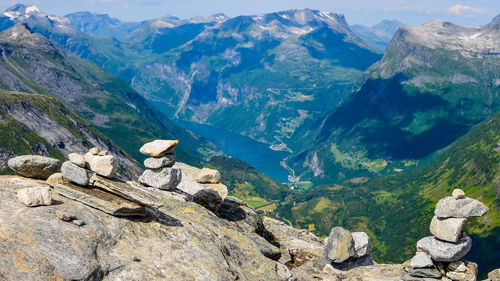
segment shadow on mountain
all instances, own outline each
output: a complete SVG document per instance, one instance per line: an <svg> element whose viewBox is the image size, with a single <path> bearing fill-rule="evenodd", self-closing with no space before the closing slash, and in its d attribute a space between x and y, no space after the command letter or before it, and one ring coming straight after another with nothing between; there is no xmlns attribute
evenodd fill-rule
<svg viewBox="0 0 500 281"><path fill-rule="evenodd" d="M482 280L487 278L487 273L499 267L500 255L500 227L496 227L490 232L488 236L484 237L476 235L470 235L472 239L472 248L470 252L466 255L465 259L475 262L481 265L478 269L478 280Z"/></svg>
<svg viewBox="0 0 500 281"><path fill-rule="evenodd" d="M346 37L344 33L336 32L326 26L301 37L305 41L301 44L307 48L311 56L319 60L323 60L328 59L333 60L337 60L341 66L355 68L361 71L365 70L370 66L381 58L381 55L353 43L345 41Z"/></svg>
<svg viewBox="0 0 500 281"><path fill-rule="evenodd" d="M437 95L425 92L421 92L403 83L408 79L402 74L398 74L389 79L369 79L360 90L352 95L332 114L326 120L318 138L316 142L322 142L331 137L341 148L358 145L366 149L369 157L373 159L380 157L388 157L395 160L408 159L421 159L438 150L445 147L464 134L474 125L481 120L472 120L463 116L463 112L467 110L467 106L474 106L473 101L468 101L463 105L454 105Z"/></svg>

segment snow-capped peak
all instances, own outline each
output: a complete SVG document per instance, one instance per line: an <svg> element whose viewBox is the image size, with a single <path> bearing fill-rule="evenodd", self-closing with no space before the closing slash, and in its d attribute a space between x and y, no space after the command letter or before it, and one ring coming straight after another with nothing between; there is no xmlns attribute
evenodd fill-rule
<svg viewBox="0 0 500 281"><path fill-rule="evenodd" d="M36 6L32 5L29 5L17 4L7 9L5 12L4 12L0 14L8 17L12 20L23 20L30 16L30 15L37 14L41 14L42 12Z"/></svg>

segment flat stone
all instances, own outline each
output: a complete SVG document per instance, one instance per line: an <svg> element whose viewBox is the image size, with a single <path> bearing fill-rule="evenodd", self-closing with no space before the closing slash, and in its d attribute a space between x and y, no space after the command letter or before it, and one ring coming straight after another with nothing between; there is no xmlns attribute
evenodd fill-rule
<svg viewBox="0 0 500 281"><path fill-rule="evenodd" d="M465 198L465 192L463 190L459 189L454 189L452 193L452 196L456 199L461 199Z"/></svg>
<svg viewBox="0 0 500 281"><path fill-rule="evenodd" d="M435 211L435 215L441 218L448 218L452 217L457 218L480 217L484 215L489 209L486 205L477 200L466 197L458 200L451 196L449 196L442 199L437 203Z"/></svg>
<svg viewBox="0 0 500 281"><path fill-rule="evenodd" d="M351 233L347 230L341 227L333 227L329 235L328 240L325 246L324 255L325 258L328 263L341 263L354 256L355 255L354 242Z"/></svg>
<svg viewBox="0 0 500 281"><path fill-rule="evenodd" d="M157 209L163 206L164 202L161 197L161 196L148 189L147 187L137 184L133 186L127 183L121 182L115 180L111 180L97 175L95 175L90 179L93 181L93 185L104 190L112 193L129 200L137 203L141 205L151 207Z"/></svg>
<svg viewBox="0 0 500 281"><path fill-rule="evenodd" d="M58 183L67 183L70 182L66 179L64 177L62 173L53 173L46 181L46 183L53 187Z"/></svg>
<svg viewBox="0 0 500 281"><path fill-rule="evenodd" d="M431 258L427 253L421 252L417 252L415 256L411 259L410 264L411 267L414 268L430 268L435 267Z"/></svg>
<svg viewBox="0 0 500 281"><path fill-rule="evenodd" d="M99 210L114 216L144 216L146 215L144 207L112 194L96 188L84 188L71 184L57 184L55 187L56 192L63 196Z"/></svg>
<svg viewBox="0 0 500 281"><path fill-rule="evenodd" d="M98 153L98 156L105 156L110 154L109 151L105 150L101 151Z"/></svg>
<svg viewBox="0 0 500 281"><path fill-rule="evenodd" d="M84 168L86 164L83 155L76 153L72 153L68 155L69 160L74 164L80 167Z"/></svg>
<svg viewBox="0 0 500 281"><path fill-rule="evenodd" d="M17 197L20 202L29 207L44 206L48 206L52 204L52 194L50 188L45 186L38 186L36 187L26 188L22 189L17 192Z"/></svg>
<svg viewBox="0 0 500 281"><path fill-rule="evenodd" d="M222 199L223 201L228 195L228 189L226 185L222 184L218 183L220 184L202 184L203 187L212 189L218 192L220 196Z"/></svg>
<svg viewBox="0 0 500 281"><path fill-rule="evenodd" d="M143 174L139 177L138 181L145 185L164 190L171 190L177 187L177 186L181 181L182 177L182 173L180 169L174 168L164 168L160 170L145 170Z"/></svg>
<svg viewBox="0 0 500 281"><path fill-rule="evenodd" d="M65 211L60 210L56 210L56 214L59 219L63 221L69 222L77 219L77 217Z"/></svg>
<svg viewBox="0 0 500 281"><path fill-rule="evenodd" d="M149 158L145 159L144 164L145 167L149 169L158 169L166 167L171 167L175 164L176 160L176 155L172 153L169 153L159 158Z"/></svg>
<svg viewBox="0 0 500 281"><path fill-rule="evenodd" d="M69 161L65 161L67 162L64 162L61 168L61 173L62 171L63 176L71 182L77 184L81 186L87 186L89 183L89 178L87 172L87 170L76 165Z"/></svg>
<svg viewBox="0 0 500 281"><path fill-rule="evenodd" d="M433 278L438 279L442 277L442 275L437 269L425 268L410 268L408 272L410 276L416 277L429 278Z"/></svg>
<svg viewBox="0 0 500 281"><path fill-rule="evenodd" d="M478 266L476 263L468 261L464 261L464 263L465 271L450 271L446 272L446 276L451 279L455 281L476 281L477 277L478 270Z"/></svg>
<svg viewBox="0 0 500 281"><path fill-rule="evenodd" d="M86 166L92 171L100 175L108 178L112 178L117 172L119 167L117 161L113 155L97 156L87 152L84 156L86 162Z"/></svg>
<svg viewBox="0 0 500 281"><path fill-rule="evenodd" d="M454 243L458 241L462 234L465 230L467 223L467 218L449 218L441 219L436 216L434 216L431 222L430 227L430 231L433 235L442 240Z"/></svg>
<svg viewBox="0 0 500 281"><path fill-rule="evenodd" d="M90 149L89 152L90 154L94 155L98 155L100 153L100 149L98 147L94 147Z"/></svg>
<svg viewBox="0 0 500 281"><path fill-rule="evenodd" d="M364 232L352 232L351 234L354 240L355 256L353 256L357 258L370 254L371 250L371 240L369 236Z"/></svg>
<svg viewBox="0 0 500 281"><path fill-rule="evenodd" d="M60 164L59 160L47 157L35 155L25 155L12 158L8 160L8 166L18 174L25 177L32 178L47 179L51 175L59 171Z"/></svg>
<svg viewBox="0 0 500 281"><path fill-rule="evenodd" d="M212 169L206 168L202 168L198 174L196 178L196 181L199 183L208 183L215 184L220 183L220 175L219 171Z"/></svg>
<svg viewBox="0 0 500 281"><path fill-rule="evenodd" d="M160 157L164 155L173 151L176 146L179 142L178 140L156 140L145 144L140 148L140 152L143 154L152 156L153 157Z"/></svg>
<svg viewBox="0 0 500 281"><path fill-rule="evenodd" d="M429 236L421 239L417 243L417 248L422 250L429 254L434 261L450 262L459 260L467 254L471 248L472 244L472 240L470 237L466 236L457 241L457 243L453 243L442 241L433 236Z"/></svg>

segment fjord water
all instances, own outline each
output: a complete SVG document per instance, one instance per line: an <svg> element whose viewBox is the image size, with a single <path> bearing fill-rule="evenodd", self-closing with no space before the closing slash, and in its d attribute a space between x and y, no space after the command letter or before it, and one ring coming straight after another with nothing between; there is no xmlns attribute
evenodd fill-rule
<svg viewBox="0 0 500 281"><path fill-rule="evenodd" d="M219 128L208 125L178 120L174 120L178 125L208 139L218 146L226 155L240 159L246 162L266 175L282 183L288 182L288 177L289 173L279 163L290 154L284 151L277 151L270 149L268 144L254 140L248 137Z"/></svg>

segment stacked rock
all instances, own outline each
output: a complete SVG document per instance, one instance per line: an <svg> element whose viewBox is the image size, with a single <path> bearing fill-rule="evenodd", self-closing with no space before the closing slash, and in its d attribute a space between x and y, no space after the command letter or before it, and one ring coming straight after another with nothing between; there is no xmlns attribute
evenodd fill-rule
<svg viewBox="0 0 500 281"><path fill-rule="evenodd" d="M114 156L109 154L107 150L101 151L97 147L93 147L84 155L74 153L68 154L69 161L64 162L61 168L61 172L63 177L71 182L81 186L89 186L89 181L93 173L100 175L107 178L113 178L118 170L118 164ZM48 180L49 184L53 180L56 184L59 180L54 179L61 176L57 174L53 174Z"/></svg>
<svg viewBox="0 0 500 281"><path fill-rule="evenodd" d="M182 173L180 169L172 167L176 161L176 156L172 152L179 142L178 140L156 140L146 144L139 149L141 153L153 157L145 159L144 164L147 169L143 173L138 180L141 184L152 187L164 190L171 190L177 187L182 178Z"/></svg>
<svg viewBox="0 0 500 281"><path fill-rule="evenodd" d="M479 217L484 215L488 211L488 207L479 201L471 198L465 197L465 193L459 189L455 189L452 194L454 196L449 196L442 199L437 203L434 216L430 225L430 231L434 236L425 237L417 242L417 252L410 262L409 274L414 277L431 278L438 278L445 277L449 279L459 281L472 280L476 280L477 270L477 264L461 259L470 251L472 244L472 240L465 232L467 222L469 217Z"/></svg>
<svg viewBox="0 0 500 281"><path fill-rule="evenodd" d="M371 250L371 238L364 232L351 232L341 227L334 227L331 231L325 246L324 253L324 258L328 265L331 265L334 269L343 270L348 270L360 266L373 265L374 262L370 254Z"/></svg>

